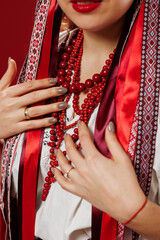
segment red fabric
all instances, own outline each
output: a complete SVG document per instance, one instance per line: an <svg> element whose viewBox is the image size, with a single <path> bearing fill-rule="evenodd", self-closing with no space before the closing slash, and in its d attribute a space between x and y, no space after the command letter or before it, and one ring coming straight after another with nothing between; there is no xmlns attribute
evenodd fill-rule
<svg viewBox="0 0 160 240"><path fill-rule="evenodd" d="M144 6L144 2L141 8L140 13L134 25L132 30L126 47L122 57L118 75L116 86L115 98L116 100L116 109L117 135L121 144L126 151L128 150L129 138L136 106L139 92L141 76L141 56L142 40L143 26ZM101 240L105 240L107 239L112 240L116 240L117 225L117 221L113 219L107 214L103 212L101 231Z"/></svg>
<svg viewBox="0 0 160 240"><path fill-rule="evenodd" d="M143 3L137 20L133 28L122 58L119 70L116 87L116 109L117 135L121 144L126 151L128 150L129 138L134 115L137 102L139 93L141 77L141 55L142 43L143 25L144 7L144 3Z"/></svg>
<svg viewBox="0 0 160 240"><path fill-rule="evenodd" d="M6 226L2 213L1 209L0 212L0 238L1 240L5 240L5 238Z"/></svg>
<svg viewBox="0 0 160 240"><path fill-rule="evenodd" d="M0 44L0 79L6 70L8 63L8 57L11 57L16 60L18 68L18 71L17 76L14 82L15 83L23 64L23 63L28 51L32 29L34 22L34 14L35 10L36 0L29 0L25 1L19 0L15 0L17 1L0 1L0 29L1 33Z"/></svg>
<svg viewBox="0 0 160 240"><path fill-rule="evenodd" d="M23 190L22 195L23 193L22 214L22 238L23 240L34 239L34 235L35 229L34 230L35 220L36 195L37 179L37 174L39 155L39 150L41 134L41 130L28 131L27 136L26 149L24 162L23 185ZM54 9L56 1L52 0L49 11L48 15L46 28L41 55L41 57L38 72L37 79L41 79L47 77L48 77L49 66L50 54L51 42L53 23L54 13ZM33 144L34 146L34 152L33 149Z"/></svg>

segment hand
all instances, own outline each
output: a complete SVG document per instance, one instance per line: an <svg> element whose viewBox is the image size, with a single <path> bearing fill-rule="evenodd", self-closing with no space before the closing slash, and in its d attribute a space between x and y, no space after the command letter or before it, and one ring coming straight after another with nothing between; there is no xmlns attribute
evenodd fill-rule
<svg viewBox="0 0 160 240"><path fill-rule="evenodd" d="M31 119L32 120L26 121L24 113L25 106L31 105L49 98L55 97L62 94L66 93L67 89L59 87L53 87L56 83L56 79L49 79L35 80L27 82L13 86L10 86L16 74L17 70L16 64L14 60L10 59L8 68L6 72L0 81L0 106L1 104L0 111L0 139L4 139L20 133L31 129L35 129L39 128L46 127L55 123L56 119L52 117L47 117L43 119L42 116L50 113L59 111L67 107L67 104L61 102L45 105L35 106L28 108L28 113ZM37 117L41 117L38 120Z"/></svg>
<svg viewBox="0 0 160 240"><path fill-rule="evenodd" d="M105 137L106 143L113 157L111 160L102 155L96 148L89 134L88 129L84 123L81 123L79 127L79 137L84 155L84 156L77 150L69 134L65 138L66 149L69 159L74 163L75 169L70 170L69 175L70 179L65 178L62 174L66 173L71 167L66 158L60 150L58 150L57 155L58 160L62 173L58 169L54 169L55 176L58 182L62 187L64 189L83 198L92 203L96 207L105 212L120 222L125 222L131 218L143 204L145 200L145 196L142 191L138 183L134 169L129 158L118 141L114 131L114 126L112 121L106 129Z"/></svg>

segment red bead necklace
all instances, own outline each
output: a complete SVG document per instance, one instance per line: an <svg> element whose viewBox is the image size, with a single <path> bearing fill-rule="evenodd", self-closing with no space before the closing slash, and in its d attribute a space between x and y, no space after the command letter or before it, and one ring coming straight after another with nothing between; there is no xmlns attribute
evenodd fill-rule
<svg viewBox="0 0 160 240"><path fill-rule="evenodd" d="M51 114L57 119L57 123L51 127L50 134L50 142L48 142L48 146L50 146L50 168L45 179L45 182L42 196L42 200L45 201L49 191L51 184L55 182L56 180L51 170L53 168L58 167L58 161L56 160L56 156L53 149L59 149L63 140L64 140L64 135L66 131L71 128L74 128L74 133L71 137L75 143L78 139L78 129L77 125L79 120L83 121L87 124L94 110L98 105L101 100L103 93L104 87L105 87L108 75L114 54L115 53L111 53L105 63L100 74L97 73L93 75L92 79L87 79L84 83L80 83L80 66L83 50L83 34L82 30L79 30L77 37L72 39L71 44L66 47L65 52L61 55L61 59L58 66L57 77L58 81L58 85L67 88L68 92L65 96L61 96L56 99L53 99L54 102L64 101L68 103L70 99L72 94L74 94L73 101L73 109L76 114L79 115L79 119L73 123L69 125L65 125L66 110L62 110L62 112ZM80 93L85 91L86 89L90 91L89 92L84 100L83 104L79 108L79 97ZM78 143L77 148L80 148L80 143ZM62 152L66 155L66 151Z"/></svg>

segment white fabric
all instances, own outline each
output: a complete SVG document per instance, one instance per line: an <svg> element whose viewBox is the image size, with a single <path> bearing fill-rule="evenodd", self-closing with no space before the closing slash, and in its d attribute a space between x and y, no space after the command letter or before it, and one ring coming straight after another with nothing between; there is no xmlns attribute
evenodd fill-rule
<svg viewBox="0 0 160 240"><path fill-rule="evenodd" d="M91 236L91 205L84 200L64 190L56 183L52 184L47 198L45 202L41 202L41 197L43 189L44 180L47 175L47 172L50 166L49 163L49 148L47 142L49 141L50 133L49 134L50 129L46 127L45 131L42 150L38 183L37 200L37 207L35 229L35 235L40 238L44 240L88 240ZM149 197L149 199L156 203L160 204L160 162L159 158L160 154L160 118L159 121L156 144L156 152L154 164L153 169L153 174L151 187ZM13 165L12 174L12 196L18 199L18 178L19 164L21 153L23 141L24 134L22 134L21 138L18 145L15 160ZM72 99L69 101L70 106L67 111L67 124L70 124L78 119L77 115L73 120L73 109L71 105ZM92 115L88 125L88 126L93 137L94 132L95 124L98 108L97 108ZM59 45L65 40L67 35L67 31L60 36ZM70 39L74 33L74 31L71 31L67 44ZM68 133L72 134L74 129L69 129ZM66 150L63 142L61 150Z"/></svg>

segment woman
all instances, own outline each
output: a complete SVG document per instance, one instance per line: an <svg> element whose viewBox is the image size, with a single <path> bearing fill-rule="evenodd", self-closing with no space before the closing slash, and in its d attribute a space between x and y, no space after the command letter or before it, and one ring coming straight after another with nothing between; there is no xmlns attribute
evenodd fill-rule
<svg viewBox="0 0 160 240"><path fill-rule="evenodd" d="M143 239L160 239L159 222L160 207L158 205L158 134L157 126L159 85L159 43L158 39L159 1L147 1L139 2L131 0L121 1L71 1L58 0L59 4L64 13L69 17L78 28L60 35L58 54L56 58L58 28L60 24L61 11L54 1L38 1L35 23L29 53L17 86L8 87L16 72L15 62L10 59L8 70L1 80L1 108L0 119L1 133L0 138L5 139L25 131L28 131L7 140L3 149L2 164L2 188L1 209L7 225L6 233L10 239L30 239L39 238L44 240L54 239L59 240L66 239L135 239L139 237ZM55 78L44 79L40 81L33 80L44 78L48 75ZM130 161L134 161L137 177ZM53 112L52 117L40 117ZM44 106L44 100L52 98L53 103L48 100ZM115 122L117 130L118 141L115 134ZM94 135L94 145L89 134ZM14 213L11 207L15 209L18 205L18 210ZM5 239L5 232L2 232L2 239ZM89 202L93 204L91 220L91 206ZM41 128L43 130L27 130ZM25 83L20 82L31 80ZM18 221L18 230L16 225Z"/></svg>

